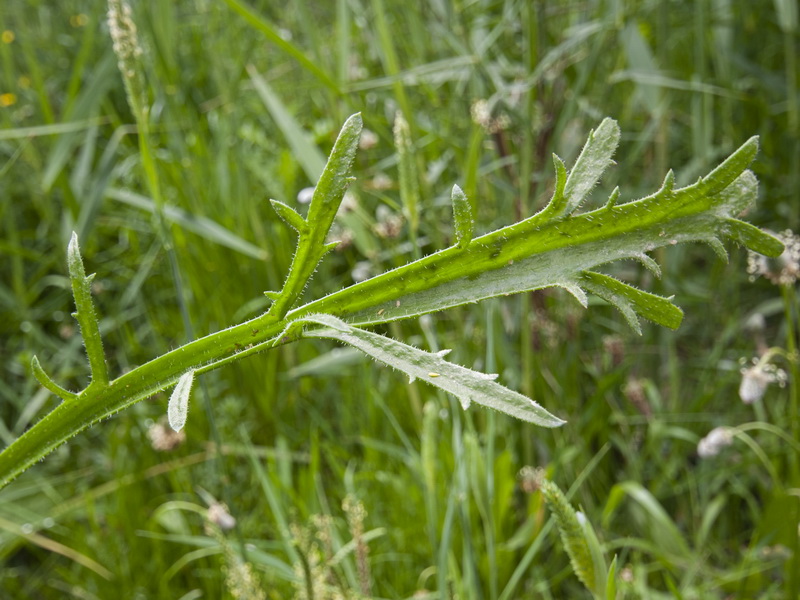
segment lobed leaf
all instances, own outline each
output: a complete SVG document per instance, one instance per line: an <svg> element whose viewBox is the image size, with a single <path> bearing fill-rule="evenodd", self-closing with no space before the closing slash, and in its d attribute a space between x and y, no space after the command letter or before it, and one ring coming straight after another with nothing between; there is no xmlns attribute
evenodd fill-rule
<svg viewBox="0 0 800 600"><path fill-rule="evenodd" d="M572 216L610 162L618 134L615 122L606 119L593 134L570 173L556 157L556 184L552 202L537 215L472 240L469 222L456 215L457 245L290 311L323 255L335 245L324 241L346 187L361 128L360 115L353 115L344 125L315 191L304 231L298 214L284 210L282 216L300 229L298 246L283 292L266 292L275 302L268 313L185 344L108 382L90 288L74 234L69 249L69 268L80 324L92 368L93 382L77 396L54 384L35 359L31 367L44 386L66 399L0 453L0 488L81 430L145 398L176 385L171 406L176 426L184 423L193 373L202 373L298 338L309 323L322 328L304 332L307 337L325 337L342 341L379 360L456 395L465 406L474 401L549 428L564 423L532 401L493 382L493 378L444 361L442 354L431 354L353 326L385 322L418 315L486 298L560 285L586 305L585 287L615 303L636 329L639 315L671 327L680 323L680 311L667 299L653 296L594 271L600 266L621 259L636 259L657 274L659 268L646 253L659 247L692 241L709 244L724 260L726 253L721 240L727 237L767 256L777 256L784 250L780 241L736 218L757 198L757 179L746 169L758 146L754 137L705 178L690 186L674 190L674 177L669 173L656 194L618 206L618 189L603 208Z"/></svg>
<svg viewBox="0 0 800 600"><path fill-rule="evenodd" d="M531 218L472 240L466 248L449 248L363 282L297 309L291 316L320 312L334 314L358 326L407 318L489 298L557 286L569 290L585 305L580 279L605 264L623 259L637 259L658 275L659 268L646 253L658 248L691 241L708 243L721 258L727 256L720 240L727 237L765 255L778 256L784 247L776 238L735 218L757 198L757 180L745 167L758 143L752 138L704 179L690 186L674 190L674 176L668 173L661 188L653 195L621 205L616 204L617 191L606 206L587 213L557 218L551 216L562 201L559 182L550 206ZM633 328L638 331L638 315L670 327L678 327L681 311L664 300L608 282L598 288L621 309ZM581 155L595 158L583 161L587 179L594 181L614 141L614 128L609 125L597 129L606 136L602 152L593 145L602 140L597 133ZM556 159L557 176L563 181L563 171Z"/></svg>

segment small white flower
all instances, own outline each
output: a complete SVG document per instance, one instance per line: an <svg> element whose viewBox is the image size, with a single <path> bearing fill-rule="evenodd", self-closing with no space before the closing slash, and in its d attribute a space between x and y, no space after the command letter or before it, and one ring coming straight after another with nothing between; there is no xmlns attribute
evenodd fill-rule
<svg viewBox="0 0 800 600"><path fill-rule="evenodd" d="M311 202L315 189L314 187L306 187L298 192L297 197L297 202L300 204L307 204Z"/></svg>
<svg viewBox="0 0 800 600"><path fill-rule="evenodd" d="M214 501L209 507L207 513L208 520L216 525L223 531L228 531L234 528L236 524L236 520L228 511L227 507L223 504Z"/></svg>
<svg viewBox="0 0 800 600"><path fill-rule="evenodd" d="M489 128L492 120L491 113L488 102L484 99L480 99L473 102L470 110L472 121L485 129Z"/></svg>
<svg viewBox="0 0 800 600"><path fill-rule="evenodd" d="M775 235L785 246L784 252L778 258L770 258L749 251L747 270L751 281L761 275L776 285L793 285L800 276L800 237L788 229L783 232Z"/></svg>
<svg viewBox="0 0 800 600"><path fill-rule="evenodd" d="M776 383L781 387L785 385L787 378L786 372L772 364L767 362L758 361L754 358L753 366L741 369L742 378L739 388L739 398L746 404L752 404L761 400L763 397L769 384Z"/></svg>
<svg viewBox="0 0 800 600"><path fill-rule="evenodd" d="M766 389L770 382L769 378L766 374L763 369L757 366L742 370L742 377L739 389L739 395L741 400L746 404L752 404L761 400L765 393Z"/></svg>
<svg viewBox="0 0 800 600"><path fill-rule="evenodd" d="M359 261L354 267L351 272L351 275L354 282L358 283L367 279L372 276L372 264L368 261Z"/></svg>
<svg viewBox="0 0 800 600"><path fill-rule="evenodd" d="M718 455L723 448L731 445L733 440L733 435L731 429L723 426L714 428L703 438L699 442L697 448L697 452L700 458L709 458Z"/></svg>
<svg viewBox="0 0 800 600"><path fill-rule="evenodd" d="M389 176L382 172L378 172L369 183L369 186L374 190L381 191L391 189L394 185L393 181Z"/></svg>
<svg viewBox="0 0 800 600"><path fill-rule="evenodd" d="M379 139L376 133L366 128L362 130L361 135L359 141L359 148L362 150L368 150L375 147L378 143Z"/></svg>
<svg viewBox="0 0 800 600"><path fill-rule="evenodd" d="M396 238L401 232L404 221L402 215L395 213L385 205L379 205L376 210L376 223L373 229L378 236L382 238Z"/></svg>
<svg viewBox="0 0 800 600"><path fill-rule="evenodd" d="M173 450L182 444L186 438L184 430L176 431L162 422L159 422L152 425L148 428L147 435L154 450L164 452Z"/></svg>

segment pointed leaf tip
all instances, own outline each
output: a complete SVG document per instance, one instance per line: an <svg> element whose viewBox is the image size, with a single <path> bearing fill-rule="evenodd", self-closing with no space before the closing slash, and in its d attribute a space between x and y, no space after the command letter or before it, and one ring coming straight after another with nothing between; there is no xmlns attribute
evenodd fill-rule
<svg viewBox="0 0 800 600"><path fill-rule="evenodd" d="M35 354L32 358L31 363L32 372L41 385L52 393L64 400L71 400L77 398L78 395L63 388L54 382L46 373L40 363L37 356Z"/></svg>
<svg viewBox="0 0 800 600"><path fill-rule="evenodd" d="M744 143L725 160L705 177L701 177L700 181L704 189L704 193L710 195L718 193L727 187L742 175L755 158L758 151L758 136L753 136Z"/></svg>
<svg viewBox="0 0 800 600"><path fill-rule="evenodd" d="M73 231L71 235L67 250L68 266L72 279L85 277L85 273L82 260L77 233Z"/></svg>
<svg viewBox="0 0 800 600"><path fill-rule="evenodd" d="M181 430L185 425L187 418L189 400L194 377L194 370L191 370L180 377L169 400L167 413L169 425L177 432Z"/></svg>
<svg viewBox="0 0 800 600"><path fill-rule="evenodd" d="M343 127L358 127L359 130L363 125L363 121L362 117L361 112L356 112L349 117L345 122Z"/></svg>
<svg viewBox="0 0 800 600"><path fill-rule="evenodd" d="M304 218L293 209L287 205L275 199L270 199L270 203L278 216L289 226L299 233L305 233L308 229L308 225Z"/></svg>
<svg viewBox="0 0 800 600"><path fill-rule="evenodd" d="M591 134L568 176L565 186L564 195L566 199L565 213L570 214L578 208L596 185L605 171L613 162L612 158L620 139L620 129L616 121L610 118L605 118L597 128Z"/></svg>

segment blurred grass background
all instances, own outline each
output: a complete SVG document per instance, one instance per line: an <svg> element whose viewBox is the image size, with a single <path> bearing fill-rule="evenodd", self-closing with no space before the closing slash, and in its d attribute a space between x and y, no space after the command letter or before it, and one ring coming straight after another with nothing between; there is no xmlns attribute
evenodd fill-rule
<svg viewBox="0 0 800 600"><path fill-rule="evenodd" d="M727 265L706 248L686 246L657 254L665 276L657 281L635 264L614 273L644 288L674 296L687 315L677 333L647 325L639 338L600 300L585 311L563 292L546 292L489 302L386 328L386 333L428 349L454 348L453 361L492 372L569 422L558 431L543 430L477 409L465 413L450 399L326 343L302 342L205 375L198 390L212 404L210 415L195 398L185 443L169 453L153 450L147 431L165 414L166 396L153 398L82 434L0 493L0 596L11 598L255 598L253 579L267 598L307 597L303 565L321 582L317 597L443 598L483 599L584 597L541 501L518 475L523 466L544 467L588 517L622 570L621 589L631 598L796 598L799 588L797 441L781 434L792 430L789 391L771 387L761 404L747 407L738 398L740 359L755 356L757 343L745 326L754 314L765 317L764 342L781 346L788 335L780 290L764 281L747 282L745 253L733 248ZM351 208L339 221L339 235L351 242L326 259L306 292L314 298L412 259L411 228L403 223L392 124L399 109L409 122L420 186L418 241L424 253L440 249L452 238L449 190L457 182L475 203L480 233L524 217L544 205L553 179L551 152L573 161L591 128L607 115L618 119L623 133L616 166L594 193L598 203L618 184L624 201L653 192L671 167L682 185L695 180L752 135L761 135L759 204L747 219L776 231L797 227L800 216L800 135L797 86L797 3L791 0L603 1L438 0L419 5L380 0L257 2L140 0L132 5L145 54L157 162L192 331L199 336L256 315L267 307L262 291L281 289L295 239L269 208L268 197L291 203L312 184L345 116L359 110L373 136L358 155ZM66 388L86 385L85 357L74 320L64 257L70 231L78 231L88 272L97 271L95 290L111 373L128 370L189 339L138 158L136 131L110 44L103 2L11 0L0 6L0 341L0 437L5 445L56 404L28 372L33 353ZM714 426L754 423L746 438L713 459L698 459L696 444ZM227 502L238 526L226 534L203 523L209 497Z"/></svg>

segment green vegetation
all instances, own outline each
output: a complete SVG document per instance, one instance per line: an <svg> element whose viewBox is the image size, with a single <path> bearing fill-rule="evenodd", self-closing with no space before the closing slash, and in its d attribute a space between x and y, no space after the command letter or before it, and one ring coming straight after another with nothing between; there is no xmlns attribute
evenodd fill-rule
<svg viewBox="0 0 800 600"><path fill-rule="evenodd" d="M774 262L751 254L747 267L778 282L748 281L743 250L731 248L729 264L689 241L704 241L725 258L721 237L776 256L781 244L735 217L757 197L753 168L765 193L747 220L778 230L797 226L800 152L796 82L797 14L793 3L436 3L418 10L385 2L292 3L282 10L228 0L223 4L138 2L131 15L115 0L114 54L103 11L83 15L79 3L15 3L3 9L0 153L3 335L2 480L7 480L83 427L141 399L120 416L81 433L0 492L1 588L13 597L223 597L245 598L562 597L603 597L797 597L800 587L800 426L794 283L800 244L783 234L786 252ZM568 425L548 430L482 409L418 383L423 379L459 396L554 426L562 416ZM637 314L674 329L683 317L664 293L687 310L676 332L638 323ZM412 382L363 358L358 349L407 373ZM319 180L308 210L294 202ZM170 404L170 430L164 426L169 390L185 372ZM498 373L505 389L476 372ZM356 181L344 194L351 162ZM618 165L604 174L615 148ZM585 134L596 131L579 157ZM330 338L359 349L335 348Z"/></svg>

